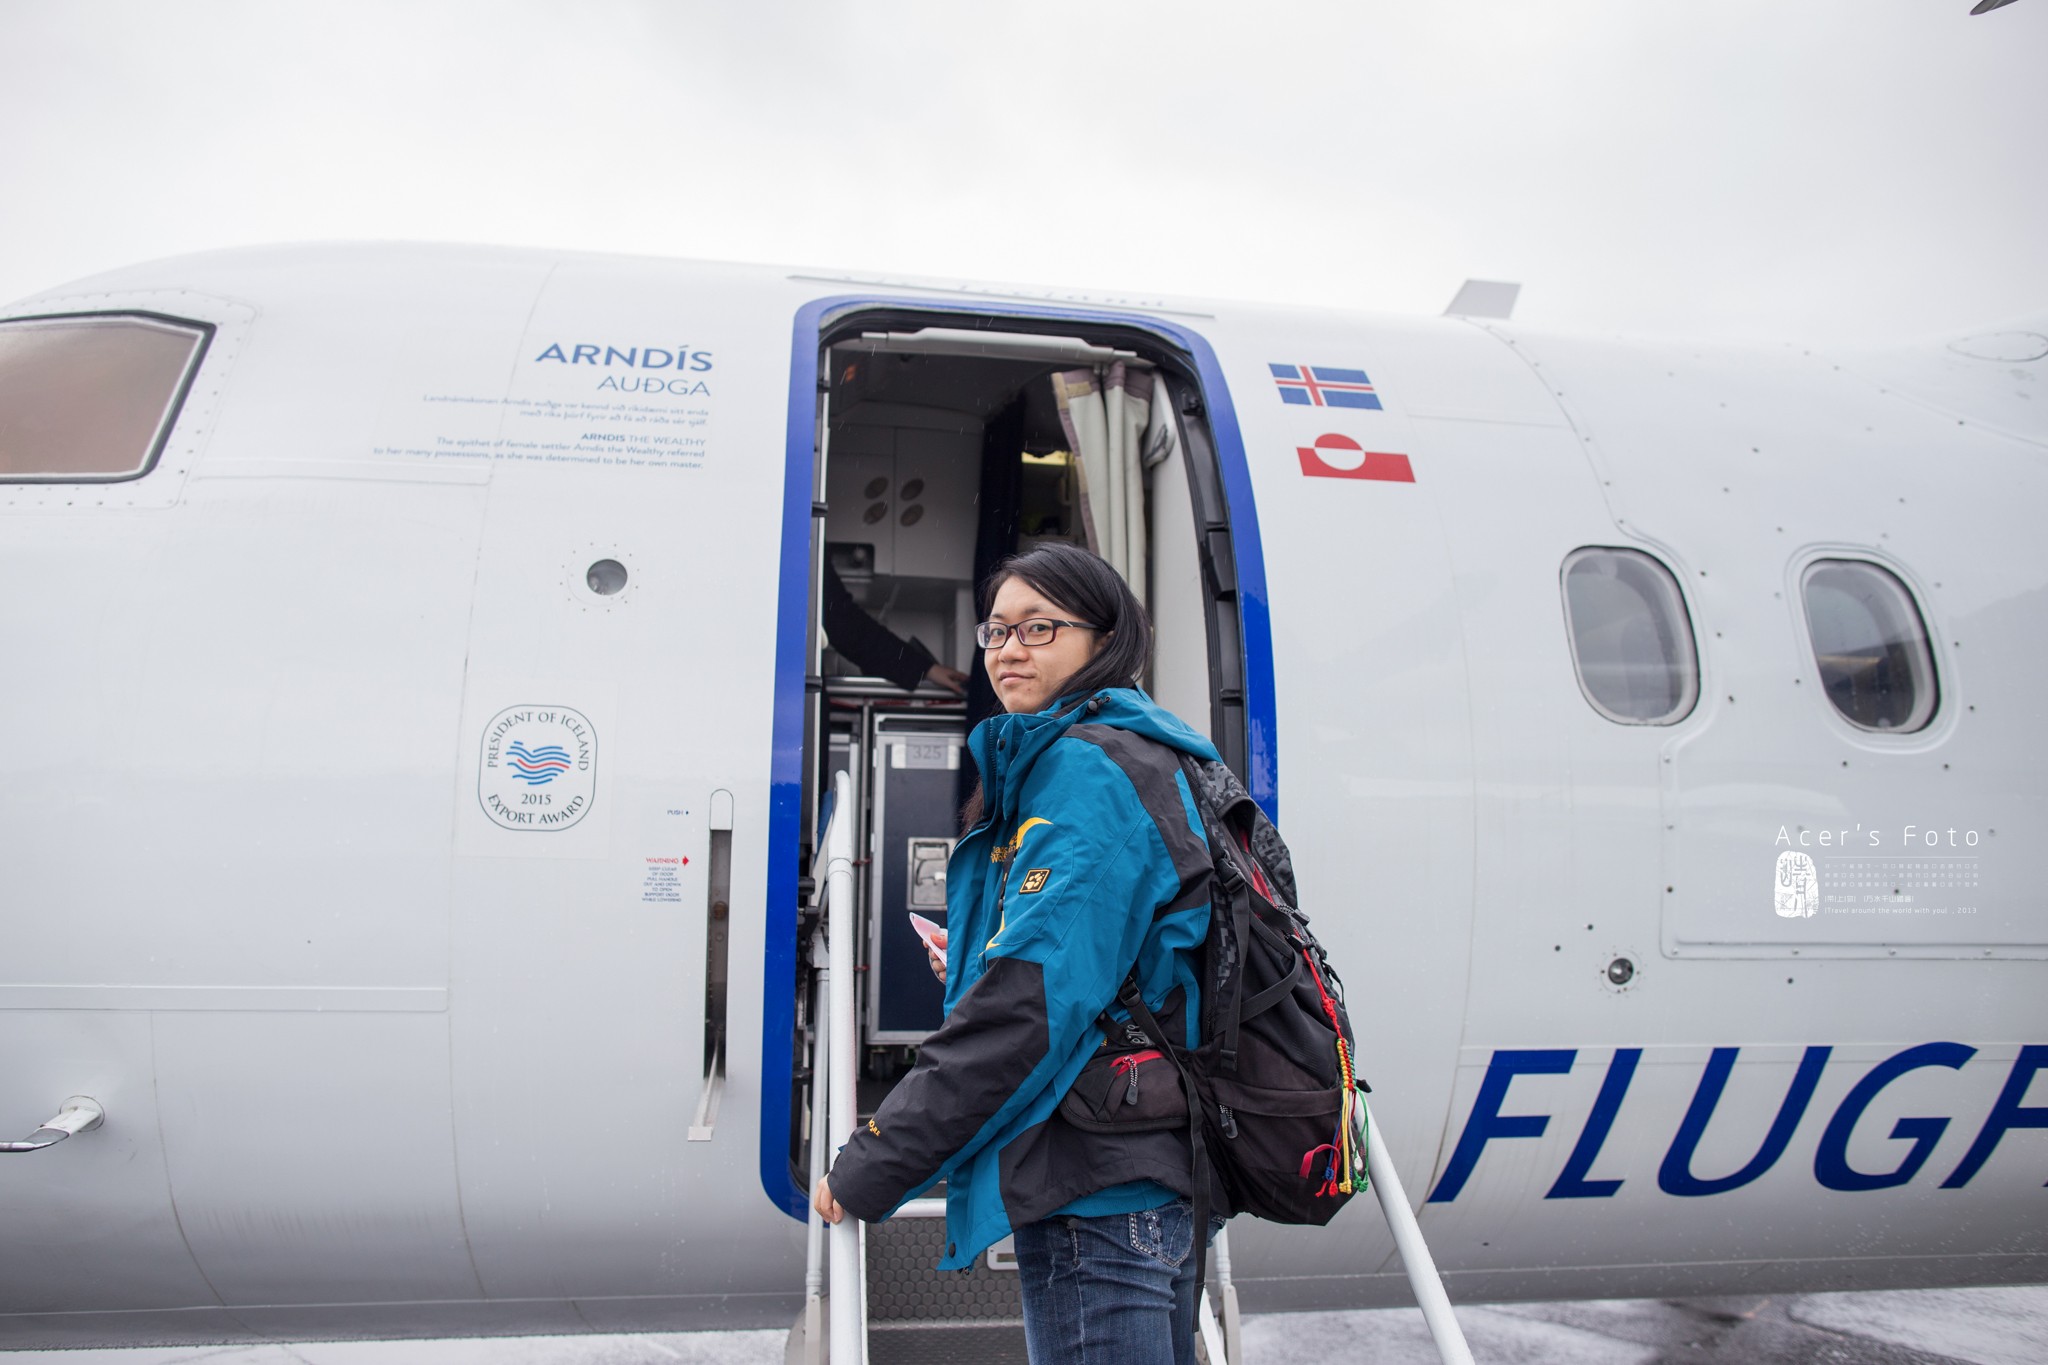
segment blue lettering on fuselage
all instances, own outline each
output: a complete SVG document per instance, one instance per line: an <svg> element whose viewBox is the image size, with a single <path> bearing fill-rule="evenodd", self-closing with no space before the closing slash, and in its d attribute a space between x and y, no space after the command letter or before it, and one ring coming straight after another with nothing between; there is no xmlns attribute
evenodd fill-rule
<svg viewBox="0 0 2048 1365"><path fill-rule="evenodd" d="M2048 1106L2024 1107L2020 1104L2035 1073L2048 1068L2048 1045L2031 1045L2022 1049L1990 1114L1962 1161L1939 1188L1948 1189L1962 1187L1977 1173L2005 1133L2013 1128L2048 1128Z"/></svg>
<svg viewBox="0 0 2048 1365"><path fill-rule="evenodd" d="M621 347L588 343L573 343L566 349L558 342L549 345L535 357L535 362L553 362L568 365L591 365L603 368L617 367L647 370L673 369L678 372L707 372L714 368L713 352L706 350L692 350L686 345L674 347L648 346Z"/></svg>
<svg viewBox="0 0 2048 1365"><path fill-rule="evenodd" d="M1912 1047L1874 1066L1852 1089L1835 1112L1821 1138L1816 1151L1815 1176L1825 1188L1846 1191L1881 1189L1906 1184L1918 1172L1951 1120L1945 1117L1903 1117L1897 1120L1889 1136L1896 1140L1909 1140L1914 1143L1899 1165L1889 1173L1872 1174L1855 1170L1848 1164L1847 1147L1854 1126L1875 1096L1895 1078L1927 1065L1960 1068L1977 1050L1957 1043L1937 1042Z"/></svg>
<svg viewBox="0 0 2048 1365"><path fill-rule="evenodd" d="M1641 1056L1641 1048L1617 1048L1587 1121L1561 1173L1545 1198L1596 1198L1612 1196L1622 1185L1622 1179L1590 1180L1586 1178L1611 1128Z"/></svg>
<svg viewBox="0 0 2048 1365"><path fill-rule="evenodd" d="M1832 1049L1827 1046L1807 1047L1776 1115L1756 1153L1739 1169L1728 1176L1705 1178L1694 1175L1691 1166L1693 1156L1720 1099L1741 1049L1732 1047L1714 1049L1691 1102L1658 1172L1658 1185L1665 1193L1692 1198L1726 1192L1749 1184L1770 1169L1783 1154L1813 1094Z"/></svg>
<svg viewBox="0 0 2048 1365"><path fill-rule="evenodd" d="M1496 1138L1541 1137L1547 1128L1549 1116L1503 1115L1500 1111L1513 1078L1522 1074L1561 1074L1569 1072L1576 1057L1576 1049L1547 1049L1539 1050L1495 1050L1480 1090L1446 1171L1426 1202L1448 1202L1455 1199L1472 1173L1487 1143Z"/></svg>
<svg viewBox="0 0 2048 1365"><path fill-rule="evenodd" d="M606 376L596 387L601 390L684 396L709 396L710 388L705 382L684 377L666 378L659 376Z"/></svg>
<svg viewBox="0 0 2048 1365"><path fill-rule="evenodd" d="M1731 1174L1712 1176L1695 1175L1692 1163L1742 1049L1714 1048L1659 1168L1656 1183L1664 1193L1682 1197L1707 1197L1747 1186L1768 1172L1784 1155L1817 1090L1833 1048L1818 1044L1805 1050L1770 1125L1753 1155ZM1841 1191L1887 1189L1907 1184L1919 1173L1951 1121L1949 1117L1908 1117L1897 1120L1888 1136L1913 1144L1893 1170L1875 1173L1856 1170L1848 1164L1848 1146L1855 1126L1883 1088L1907 1073L1925 1067L1962 1068L1977 1049L1955 1042L1933 1042L1907 1048L1873 1066L1838 1104L1822 1133L1814 1154L1814 1177L1825 1188ZM1490 1141L1543 1137L1552 1114L1504 1112L1510 1087L1517 1076L1561 1075L1572 1071L1577 1049L1495 1049L1444 1172L1425 1202L1447 1204L1463 1192ZM1594 1103L1546 1199L1611 1197L1624 1185L1621 1176L1595 1180L1590 1173L1612 1129L1642 1055L1640 1047L1615 1049ZM2007 1131L2048 1127L2048 1107L2022 1104L2034 1075L2048 1069L2048 1045L2023 1045L1995 1102L1964 1157L1939 1188L1962 1188L1981 1170Z"/></svg>

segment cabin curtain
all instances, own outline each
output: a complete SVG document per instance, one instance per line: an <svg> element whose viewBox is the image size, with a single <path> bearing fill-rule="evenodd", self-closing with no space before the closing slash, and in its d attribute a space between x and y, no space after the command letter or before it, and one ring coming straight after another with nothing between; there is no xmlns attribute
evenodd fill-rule
<svg viewBox="0 0 2048 1365"><path fill-rule="evenodd" d="M1121 361L1109 365L1054 373L1052 383L1060 419L1075 459L1079 485L1079 516L1086 543L1122 575L1142 603L1145 599L1146 543L1144 477L1156 379L1149 369L1129 368Z"/></svg>

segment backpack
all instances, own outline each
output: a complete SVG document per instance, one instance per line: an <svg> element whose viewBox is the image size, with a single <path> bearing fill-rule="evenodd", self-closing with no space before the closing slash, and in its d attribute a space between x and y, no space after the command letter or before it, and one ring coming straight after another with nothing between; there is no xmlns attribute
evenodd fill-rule
<svg viewBox="0 0 2048 1365"><path fill-rule="evenodd" d="M1355 1044L1339 980L1295 901L1291 858L1279 833L1225 765L1181 754L1181 765L1204 823L1213 861L1210 927L1196 964L1201 991L1199 1045L1191 1052L1154 1017L1130 975L1116 998L1178 1069L1187 1104L1193 1161L1196 1294L1202 1293L1209 1214L1242 1213L1284 1224L1325 1225L1367 1182L1363 1096L1371 1089L1355 1072ZM1212 1209L1212 1173L1229 1199L1228 1209Z"/></svg>

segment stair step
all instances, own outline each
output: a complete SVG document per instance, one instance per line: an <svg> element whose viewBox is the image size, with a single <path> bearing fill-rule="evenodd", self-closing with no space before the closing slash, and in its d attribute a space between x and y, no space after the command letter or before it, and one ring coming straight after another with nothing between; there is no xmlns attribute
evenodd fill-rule
<svg viewBox="0 0 2048 1365"><path fill-rule="evenodd" d="M976 1365L1028 1365L1029 1360L1022 1323L935 1326L902 1322L869 1325L869 1365L957 1365L961 1362L972 1362Z"/></svg>
<svg viewBox="0 0 2048 1365"><path fill-rule="evenodd" d="M1014 1270L991 1270L984 1256L968 1271L940 1271L935 1268L944 1251L946 1232L943 1218L900 1218L869 1225L866 1231L867 1304L870 1327L877 1335L891 1326L919 1327L943 1324L951 1332L975 1325L1014 1327L1021 1344L1021 1304L1018 1277Z"/></svg>

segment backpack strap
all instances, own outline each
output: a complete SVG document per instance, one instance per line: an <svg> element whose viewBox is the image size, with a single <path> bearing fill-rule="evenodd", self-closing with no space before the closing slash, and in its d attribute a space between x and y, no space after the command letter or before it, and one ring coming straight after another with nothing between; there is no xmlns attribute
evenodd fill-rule
<svg viewBox="0 0 2048 1365"><path fill-rule="evenodd" d="M1291 956L1289 972L1283 979L1255 995L1245 1003L1240 1019L1254 1017L1284 1000L1292 991L1303 974L1303 959L1298 953Z"/></svg>
<svg viewBox="0 0 2048 1365"><path fill-rule="evenodd" d="M1236 1072L1240 1023L1246 1012L1243 996L1244 962L1255 919L1250 904L1251 886L1238 864L1234 846L1226 830L1222 829L1208 800L1198 765L1192 756L1183 752L1177 755L1195 808L1202 820L1223 904L1211 903L1211 914L1229 913L1232 923L1232 938L1240 960L1232 976L1228 999L1202 1002L1203 1016L1214 1023L1209 1032L1216 1044L1219 1070L1232 1073Z"/></svg>
<svg viewBox="0 0 2048 1365"><path fill-rule="evenodd" d="M1211 1200L1211 1170L1203 1132L1203 1101L1187 1063L1183 1043L1169 1035L1145 1003L1134 972L1126 978L1117 999L1175 1065L1188 1100L1191 1159L1194 1274L1194 1301L1197 1318L1206 1283L1206 1258Z"/></svg>
<svg viewBox="0 0 2048 1365"><path fill-rule="evenodd" d="M1201 1010L1216 1022L1213 1031L1221 1070L1236 1071L1239 1024L1247 1014L1255 1015L1277 1003L1293 986L1301 966L1297 960L1284 981L1254 996L1250 1003L1243 1000L1244 960L1252 932L1273 933L1251 911L1252 884L1239 866L1235 846L1207 800L1200 770L1191 754L1176 754L1193 804L1201 819L1223 905L1211 904L1211 913L1230 913L1240 960L1226 1001L1202 1001ZM1119 990L1116 1000L1174 1064L1188 1102L1192 1187L1193 1243L1196 1311L1205 1292L1209 1218L1212 1212L1212 1170L1204 1136L1204 1101L1190 1068L1184 1043L1168 1034L1144 1000L1132 966ZM1099 1020L1106 1037L1114 1032L1106 1010Z"/></svg>
<svg viewBox="0 0 2048 1365"><path fill-rule="evenodd" d="M1233 846L1204 795L1205 788L1194 757L1181 751L1177 756L1193 804L1202 821L1217 882L1226 905L1211 904L1211 914L1230 913L1241 964L1233 974L1228 1001L1202 1001L1202 1011L1215 1021L1214 1035L1221 1069L1236 1071L1239 1024L1245 1012L1243 958L1256 920L1250 905L1251 885L1238 865ZM1116 999L1175 1065L1188 1102L1192 1189L1194 1294L1197 1316L1206 1285L1208 1225L1212 1210L1212 1171L1204 1133L1204 1101L1191 1070L1183 1041L1169 1035L1144 1000L1133 967L1123 982ZM1270 990L1253 999L1251 1014L1268 1007L1279 997ZM1283 985L1292 988L1293 973Z"/></svg>

